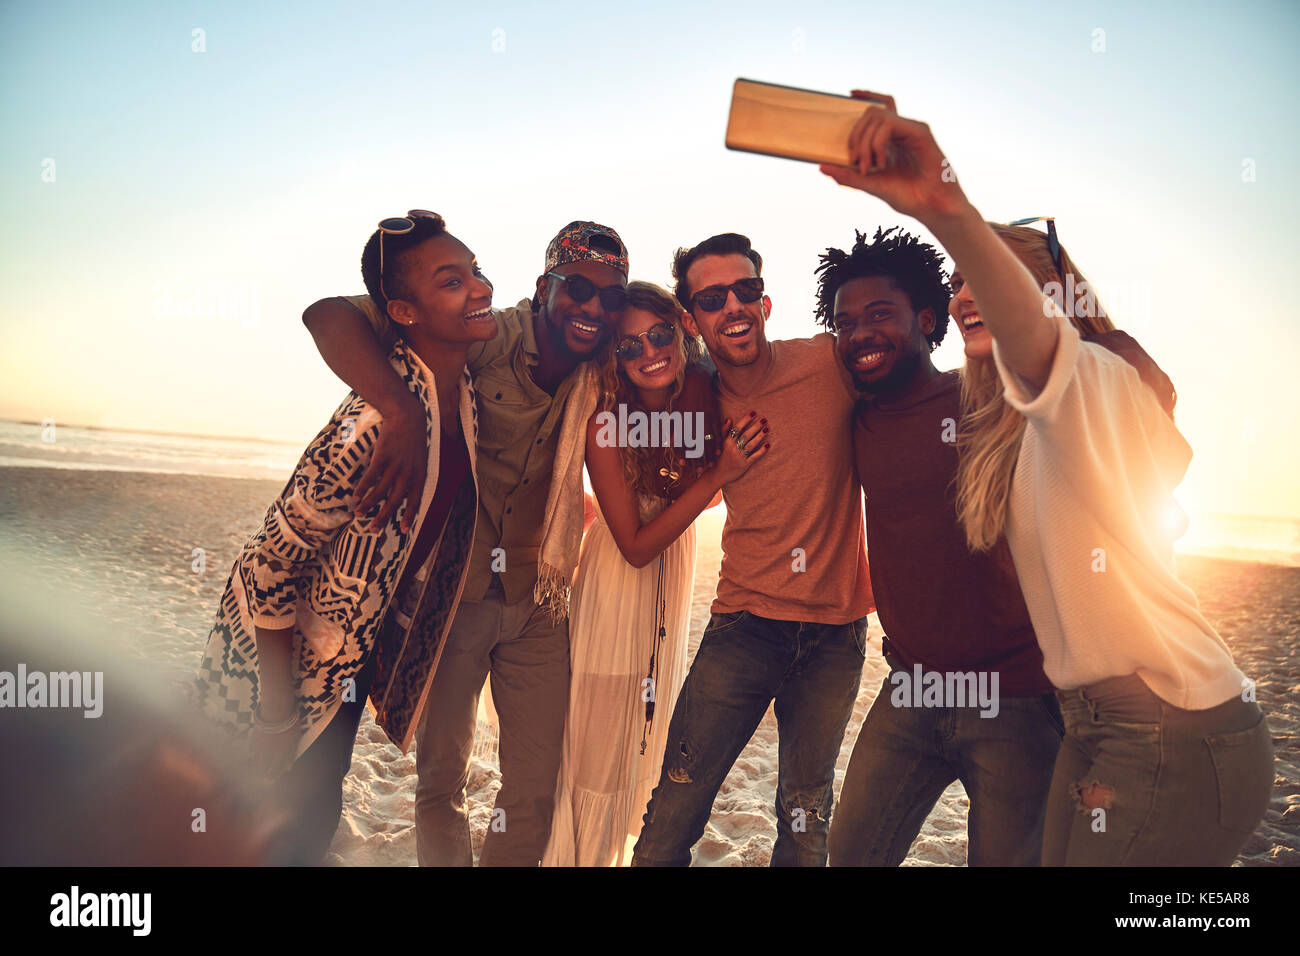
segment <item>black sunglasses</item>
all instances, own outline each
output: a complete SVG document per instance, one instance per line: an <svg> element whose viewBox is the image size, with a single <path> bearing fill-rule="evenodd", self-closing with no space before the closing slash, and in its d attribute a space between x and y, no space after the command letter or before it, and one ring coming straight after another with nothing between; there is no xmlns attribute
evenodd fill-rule
<svg viewBox="0 0 1300 956"><path fill-rule="evenodd" d="M623 338L615 348L615 353L618 359L625 361L631 361L640 357L644 351L643 337L656 347L664 347L673 342L675 334L672 328L666 324L660 323L637 335Z"/></svg>
<svg viewBox="0 0 1300 956"><path fill-rule="evenodd" d="M691 299L692 312L696 307L706 312L717 312L725 306L729 293L734 292L738 301L742 303L751 303L763 296L764 284L762 277L746 277L726 286L714 286L701 290L693 295Z"/></svg>
<svg viewBox="0 0 1300 956"><path fill-rule="evenodd" d="M580 304L589 301L593 295L599 294L600 303L607 312L619 312L626 308L629 300L626 288L620 285L616 285L598 288L592 281L581 275L576 274L567 276L554 272L548 272L545 276L561 280L567 295L575 302Z"/></svg>
<svg viewBox="0 0 1300 956"><path fill-rule="evenodd" d="M1027 218L1010 222L1007 226L1022 226L1041 221L1046 221L1049 252L1055 269L1064 283L1064 275L1062 266L1061 249L1055 225L1054 217L1045 216Z"/></svg>

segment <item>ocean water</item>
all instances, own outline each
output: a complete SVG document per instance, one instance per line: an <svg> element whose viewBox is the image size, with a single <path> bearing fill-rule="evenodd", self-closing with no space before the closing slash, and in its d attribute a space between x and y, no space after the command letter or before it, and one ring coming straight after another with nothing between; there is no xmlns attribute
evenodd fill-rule
<svg viewBox="0 0 1300 956"><path fill-rule="evenodd" d="M1180 553L1205 555L1240 560L1251 560L1292 567L1300 567L1300 520L1275 517L1214 513L1193 514L1187 534L1176 545Z"/></svg>
<svg viewBox="0 0 1300 956"><path fill-rule="evenodd" d="M57 426L52 431L37 423L0 421L0 467L18 466L156 473L276 480L286 480L302 452L302 446L286 442ZM1300 566L1300 518L1209 513L1192 513L1189 529L1176 545L1179 553L1258 561L1287 566ZM698 530L702 547L719 539L725 510L721 506L707 513Z"/></svg>
<svg viewBox="0 0 1300 956"><path fill-rule="evenodd" d="M223 477L286 480L300 457L304 446L283 442L100 429L58 425L48 429L39 423L0 421L0 466L18 466L197 475Z"/></svg>

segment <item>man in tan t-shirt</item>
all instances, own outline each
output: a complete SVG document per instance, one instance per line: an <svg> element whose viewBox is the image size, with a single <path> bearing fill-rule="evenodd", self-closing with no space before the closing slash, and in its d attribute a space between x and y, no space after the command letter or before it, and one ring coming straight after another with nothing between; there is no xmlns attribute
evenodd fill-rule
<svg viewBox="0 0 1300 956"><path fill-rule="evenodd" d="M825 865L835 763L858 690L865 653L866 616L873 608L866 560L861 496L853 465L851 414L856 394L836 355L833 336L768 342L764 327L772 302L762 293L761 258L743 235L723 234L678 252L674 262L677 297L690 314L683 324L703 339L718 370L716 389L722 415L739 424L753 414L767 421L773 441L764 459L722 490L728 511L722 539L724 556L711 617L673 713L661 778L651 798L633 865L686 865L708 821L713 801L728 772L773 701L780 734L776 805L778 830L771 865Z"/></svg>

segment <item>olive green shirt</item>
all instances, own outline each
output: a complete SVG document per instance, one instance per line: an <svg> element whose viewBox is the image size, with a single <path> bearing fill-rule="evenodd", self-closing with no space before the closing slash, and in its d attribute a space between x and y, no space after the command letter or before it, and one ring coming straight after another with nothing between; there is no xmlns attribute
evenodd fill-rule
<svg viewBox="0 0 1300 956"><path fill-rule="evenodd" d="M532 599L536 582L544 514L551 482L564 408L577 376L566 376L553 397L534 382L532 370L540 361L530 302L525 298L514 309L494 310L499 331L493 339L470 347L467 364L474 379L479 422L477 469L479 507L474 542L462 600L482 601L494 577L499 578L508 604ZM382 342L392 340L391 321L377 310L369 296L351 296L343 298L364 313Z"/></svg>

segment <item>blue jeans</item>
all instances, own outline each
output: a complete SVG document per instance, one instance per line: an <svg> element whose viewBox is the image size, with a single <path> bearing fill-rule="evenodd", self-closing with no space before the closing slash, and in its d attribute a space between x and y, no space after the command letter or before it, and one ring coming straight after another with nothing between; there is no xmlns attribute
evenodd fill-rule
<svg viewBox="0 0 1300 956"><path fill-rule="evenodd" d="M858 693L865 654L866 618L843 625L775 621L743 611L712 615L672 715L660 781L649 801L641 834L634 850L633 865L689 865L693 846L703 834L718 790L774 699L779 735L778 783L775 805L778 832L770 865L825 866L835 766L844 732Z"/></svg>
<svg viewBox="0 0 1300 956"><path fill-rule="evenodd" d="M967 859L970 866L1035 866L1039 863L1048 792L1063 730L1055 695L999 699L996 716L983 717L978 706L954 707L894 706L891 695L895 687L887 676L858 735L842 787L829 842L831 866L896 866L901 863L939 797L954 780L961 780L970 800Z"/></svg>
<svg viewBox="0 0 1300 956"><path fill-rule="evenodd" d="M1274 780L1271 733L1257 703L1235 698L1203 711L1180 710L1157 697L1135 673L1059 694L1067 732L1060 749L1051 786L1042 861L1045 866L1230 866L1266 812Z"/></svg>

